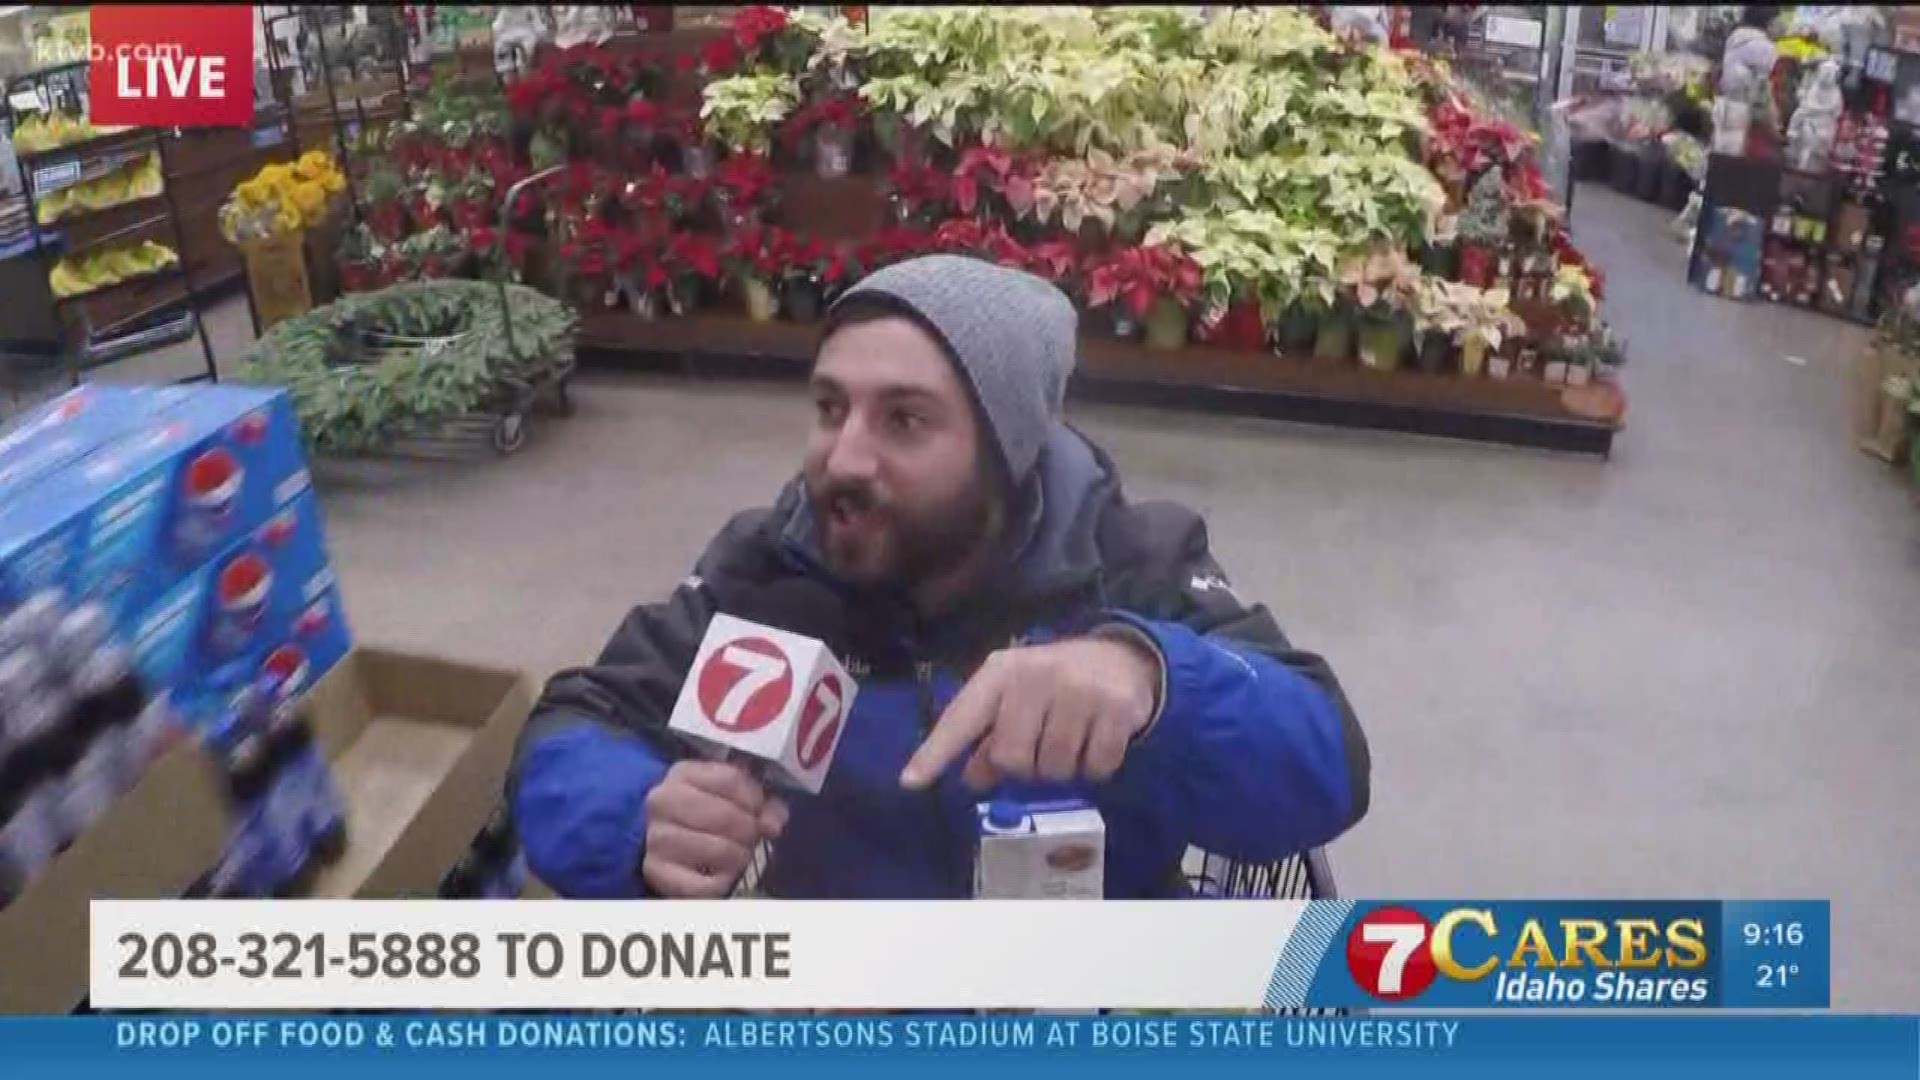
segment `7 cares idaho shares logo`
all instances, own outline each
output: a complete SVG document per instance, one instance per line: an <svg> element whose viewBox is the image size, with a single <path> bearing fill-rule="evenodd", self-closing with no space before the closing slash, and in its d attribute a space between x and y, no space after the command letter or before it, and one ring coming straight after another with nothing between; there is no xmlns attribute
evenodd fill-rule
<svg viewBox="0 0 1920 1080"><path fill-rule="evenodd" d="M1720 917L1717 903L1673 901L1412 902L1377 904L1317 901L1309 905L1283 949L1267 993L1267 1006L1468 1008L1521 1007L1701 1008L1718 1005Z"/></svg>

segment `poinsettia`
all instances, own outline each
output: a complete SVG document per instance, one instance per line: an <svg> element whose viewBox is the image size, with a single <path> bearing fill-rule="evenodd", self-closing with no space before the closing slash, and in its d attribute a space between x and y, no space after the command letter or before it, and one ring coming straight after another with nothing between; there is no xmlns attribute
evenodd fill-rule
<svg viewBox="0 0 1920 1080"><path fill-rule="evenodd" d="M739 54L744 57L751 57L758 54L769 38L784 31L789 23L789 16L782 8L764 5L756 5L743 8L736 12L731 22L731 38Z"/></svg>
<svg viewBox="0 0 1920 1080"><path fill-rule="evenodd" d="M930 165L903 161L895 164L887 175L887 194L899 198L912 213L946 203L951 197L952 181L949 174Z"/></svg>
<svg viewBox="0 0 1920 1080"><path fill-rule="evenodd" d="M751 226L739 230L726 241L721 253L729 268L738 275L768 282L778 281L794 263L794 255L797 245L792 234L776 226Z"/></svg>
<svg viewBox="0 0 1920 1080"><path fill-rule="evenodd" d="M974 146L963 151L952 175L952 192L961 212L971 214L979 204L982 190L1006 196L1010 183L1026 184L1030 193L1031 181L1009 151L1000 147Z"/></svg>
<svg viewBox="0 0 1920 1080"><path fill-rule="evenodd" d="M721 275L721 258L719 245L710 235L680 230L671 235L667 243L666 262L670 271L676 274L691 274L708 281L718 281Z"/></svg>
<svg viewBox="0 0 1920 1080"><path fill-rule="evenodd" d="M887 225L873 233L862 248L860 261L866 266L874 268L923 254L935 249L934 236L924 228L908 225Z"/></svg>
<svg viewBox="0 0 1920 1080"><path fill-rule="evenodd" d="M821 128L850 131L857 125L863 113L863 108L857 95L852 93L838 93L815 99L793 112L781 125L780 136L787 145L794 145L817 129Z"/></svg>
<svg viewBox="0 0 1920 1080"><path fill-rule="evenodd" d="M718 78L731 72L740 62L743 53L735 37L722 36L711 39L702 47L700 63L707 78Z"/></svg>
<svg viewBox="0 0 1920 1080"><path fill-rule="evenodd" d="M1006 266L1021 267L1027 263L1026 248L1008 234L1003 225L997 222L985 224L974 218L954 218L942 224L933 235L934 246L940 250L974 255Z"/></svg>
<svg viewBox="0 0 1920 1080"><path fill-rule="evenodd" d="M1169 245L1122 245L1089 259L1085 269L1088 305L1095 308L1119 302L1136 318L1143 319L1156 300L1165 299L1184 305L1191 304L1199 295L1201 287L1201 268L1184 251Z"/></svg>
<svg viewBox="0 0 1920 1080"><path fill-rule="evenodd" d="M725 193L735 207L755 206L772 186L774 174L766 157L756 153L744 152L731 155L716 168L714 180L719 189Z"/></svg>
<svg viewBox="0 0 1920 1080"><path fill-rule="evenodd" d="M1080 263L1080 257L1076 247L1071 241L1055 239L1036 243L1028 248L1025 269L1063 288L1074 280Z"/></svg>

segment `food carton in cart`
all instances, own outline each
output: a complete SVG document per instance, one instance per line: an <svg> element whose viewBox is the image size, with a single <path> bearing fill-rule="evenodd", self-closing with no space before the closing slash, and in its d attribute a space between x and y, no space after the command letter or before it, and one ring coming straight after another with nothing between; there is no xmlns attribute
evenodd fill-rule
<svg viewBox="0 0 1920 1080"><path fill-rule="evenodd" d="M121 425L118 434L17 489L0 503L0 601L17 601L49 589L100 600L122 620L311 487L295 419L284 391L215 387L187 391L134 389L113 394L110 414L96 422Z"/></svg>

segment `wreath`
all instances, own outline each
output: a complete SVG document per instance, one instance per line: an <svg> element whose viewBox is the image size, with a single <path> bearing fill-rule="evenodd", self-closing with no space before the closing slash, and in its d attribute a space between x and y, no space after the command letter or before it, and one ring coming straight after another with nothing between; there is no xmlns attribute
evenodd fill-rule
<svg viewBox="0 0 1920 1080"><path fill-rule="evenodd" d="M524 387L572 361L577 318L572 308L523 285L505 285L511 310L511 349L498 283L447 279L398 284L375 292L352 294L276 325L260 339L241 362L239 381L286 387L310 448L317 453L364 453L488 408L515 388Z"/></svg>

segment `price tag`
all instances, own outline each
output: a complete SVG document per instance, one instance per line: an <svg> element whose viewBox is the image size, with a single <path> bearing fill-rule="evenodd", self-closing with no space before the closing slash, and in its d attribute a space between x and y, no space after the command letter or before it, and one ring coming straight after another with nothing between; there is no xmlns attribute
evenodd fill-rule
<svg viewBox="0 0 1920 1080"><path fill-rule="evenodd" d="M33 185L37 192L46 193L65 188L74 184L79 180L82 170L81 162L76 158L40 167L34 171Z"/></svg>

